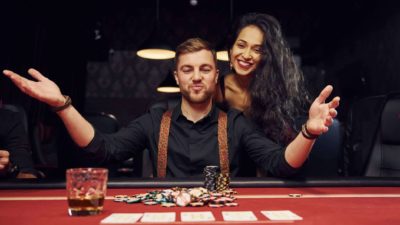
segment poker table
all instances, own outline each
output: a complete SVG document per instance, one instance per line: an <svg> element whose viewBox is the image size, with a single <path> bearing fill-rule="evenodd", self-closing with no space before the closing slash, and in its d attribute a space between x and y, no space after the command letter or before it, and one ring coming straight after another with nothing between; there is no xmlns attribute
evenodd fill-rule
<svg viewBox="0 0 400 225"><path fill-rule="evenodd" d="M236 192L238 206L232 207L211 208L207 206L199 207L176 207L166 208L159 205L129 204L113 201L113 195L130 195L142 193L156 189L165 189L173 187L196 187L204 185L202 180L192 179L148 179L110 180L108 184L107 196L102 214L93 216L68 217L65 186L65 182L49 181L0 181L0 224L8 225L19 224L43 225L47 224L56 225L72 224L83 225L98 225L102 219L113 213L175 212L176 212L176 222L167 224L297 224L365 224L400 224L400 178L353 178L341 177L329 179L305 179L289 180L269 178L233 178L230 185ZM260 213L264 210L289 210L303 218L303 220L295 221L288 220L278 221L271 221ZM252 211L259 220L250 222L229 222L223 220L222 211ZM180 217L180 212L200 212L202 211L211 211L215 218L215 222L181 222ZM148 223L136 222L139 224L150 224Z"/></svg>

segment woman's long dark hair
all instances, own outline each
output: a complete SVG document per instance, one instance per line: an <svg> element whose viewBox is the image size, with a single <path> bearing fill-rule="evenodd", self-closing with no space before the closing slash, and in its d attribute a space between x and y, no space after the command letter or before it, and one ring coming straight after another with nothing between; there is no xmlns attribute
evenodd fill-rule
<svg viewBox="0 0 400 225"><path fill-rule="evenodd" d="M306 110L309 104L309 98L306 90L304 86L304 81L302 73L300 69L297 65L287 43L282 34L279 22L273 17L265 14L255 13L251 13L243 15L235 26L227 45L232 48L239 34L243 28L251 25L255 25L263 32L264 36L262 45L263 53L259 64L254 72L249 88L251 99L251 104L248 113L256 124L260 125L266 135L276 142L285 145L292 141L297 133L295 127L295 120L302 116L306 115Z"/></svg>

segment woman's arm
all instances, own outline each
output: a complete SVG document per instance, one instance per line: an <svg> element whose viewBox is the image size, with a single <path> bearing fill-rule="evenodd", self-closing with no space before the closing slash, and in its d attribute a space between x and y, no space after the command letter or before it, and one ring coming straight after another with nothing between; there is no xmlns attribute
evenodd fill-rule
<svg viewBox="0 0 400 225"><path fill-rule="evenodd" d="M333 118L337 117L337 113L336 109L339 105L340 98L338 97L333 98L329 103L325 103L326 100L330 95L333 89L332 85L329 85L323 89L320 94L315 100L312 104L309 111L309 117L306 123L303 127L302 132L298 134L296 138L287 146L285 153L285 159L292 167L297 168L303 165L307 158L310 152L315 141L315 138L324 133L328 131L329 127L333 122Z"/></svg>

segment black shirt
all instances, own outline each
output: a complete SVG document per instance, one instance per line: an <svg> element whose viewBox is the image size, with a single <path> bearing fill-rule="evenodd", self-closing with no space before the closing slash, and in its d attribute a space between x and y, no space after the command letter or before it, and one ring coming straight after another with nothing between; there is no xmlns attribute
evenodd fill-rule
<svg viewBox="0 0 400 225"><path fill-rule="evenodd" d="M217 136L218 113L219 109L213 106L209 114L199 121L194 123L186 119L181 110L181 106L179 103L173 110L168 144L167 177L176 177L201 176L205 166L212 165L219 165L219 156ZM264 169L269 174L274 176L283 177L289 176L297 172L297 169L291 167L286 161L284 157L284 149L280 146L267 139L263 133L255 128L251 122L245 118L241 112L232 109L227 112L228 118L228 140L230 171L230 176L241 176L241 168L247 167L242 163L243 154L247 154L259 167ZM102 162L121 161L129 158L137 152L146 148L149 149L151 159L154 173L156 174L156 169L159 133L161 120L164 110L160 109L151 109L148 113L131 122L127 127L114 134L105 134L95 131L95 135L92 141L84 150L94 153L98 160Z"/></svg>
<svg viewBox="0 0 400 225"><path fill-rule="evenodd" d="M32 157L30 152L30 148L28 136L21 119L19 114L5 109L0 109L0 150L7 150L10 154L10 161L18 166L21 172L28 172L32 173L36 171L35 170L33 164Z"/></svg>

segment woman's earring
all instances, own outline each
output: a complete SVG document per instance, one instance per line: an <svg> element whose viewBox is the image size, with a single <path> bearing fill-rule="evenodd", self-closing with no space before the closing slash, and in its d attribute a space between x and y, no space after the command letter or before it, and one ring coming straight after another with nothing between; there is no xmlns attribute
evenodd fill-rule
<svg viewBox="0 0 400 225"><path fill-rule="evenodd" d="M233 71L233 67L232 63L229 64L230 68L230 71Z"/></svg>

